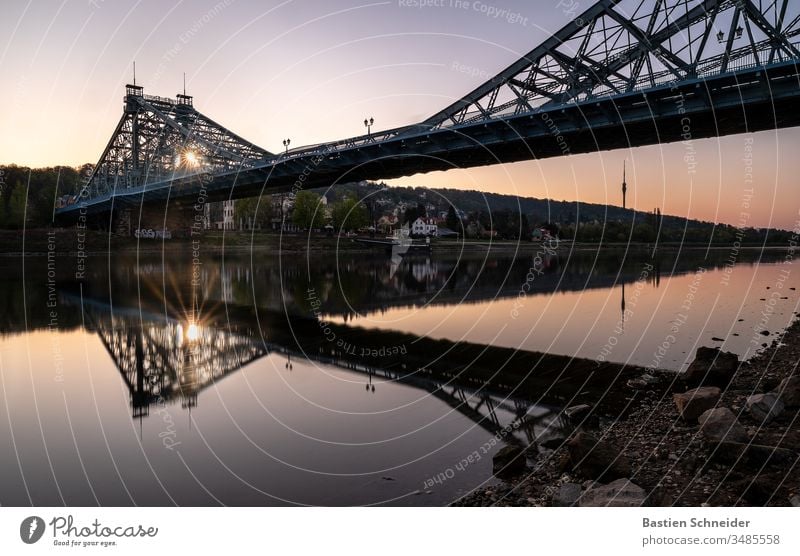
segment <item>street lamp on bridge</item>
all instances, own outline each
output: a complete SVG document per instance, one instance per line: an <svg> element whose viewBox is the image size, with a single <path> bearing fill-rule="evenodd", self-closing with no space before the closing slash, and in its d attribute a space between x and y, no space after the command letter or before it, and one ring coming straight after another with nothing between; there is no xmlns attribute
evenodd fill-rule
<svg viewBox="0 0 800 556"><path fill-rule="evenodd" d="M364 122L365 127L367 128L368 136L371 134L371 128L374 123L374 118L370 117L369 119L365 119Z"/></svg>
<svg viewBox="0 0 800 556"><path fill-rule="evenodd" d="M289 138L283 140L283 144L285 148L285 151L288 155L288 149L291 142Z"/></svg>

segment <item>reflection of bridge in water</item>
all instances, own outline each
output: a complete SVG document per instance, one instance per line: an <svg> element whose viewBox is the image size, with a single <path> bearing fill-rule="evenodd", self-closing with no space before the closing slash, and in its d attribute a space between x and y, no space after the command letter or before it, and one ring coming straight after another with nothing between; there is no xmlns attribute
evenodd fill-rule
<svg viewBox="0 0 800 556"><path fill-rule="evenodd" d="M492 434L512 443L531 442L546 431L563 428L559 412L553 407L506 395L457 377L440 377L425 369L407 370L396 366L382 367L361 363L319 349L316 353L292 346L266 342L248 326L202 324L142 311L112 308L103 302L84 301L83 307L87 322L97 334L121 375L129 391L133 418L143 418L149 415L151 406L181 402L181 407L189 410L197 405L200 393L247 365L273 353L284 354L287 368L292 367L292 358L306 359L365 375L366 393L375 393L377 381L397 382L425 391Z"/></svg>

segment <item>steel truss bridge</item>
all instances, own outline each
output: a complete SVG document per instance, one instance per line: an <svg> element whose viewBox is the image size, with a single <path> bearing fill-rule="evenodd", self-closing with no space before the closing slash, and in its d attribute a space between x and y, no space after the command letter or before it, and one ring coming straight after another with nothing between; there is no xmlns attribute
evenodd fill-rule
<svg viewBox="0 0 800 556"><path fill-rule="evenodd" d="M800 2L785 0L604 0L597 2L540 45L472 92L420 123L275 154L249 143L194 109L192 97L179 94L175 100L145 95L141 86L127 85L122 118L76 203L56 209L56 216L63 222L93 215L102 220L120 209L158 202L230 199L366 179L387 179L437 170L477 166L781 128L800 125Z"/></svg>

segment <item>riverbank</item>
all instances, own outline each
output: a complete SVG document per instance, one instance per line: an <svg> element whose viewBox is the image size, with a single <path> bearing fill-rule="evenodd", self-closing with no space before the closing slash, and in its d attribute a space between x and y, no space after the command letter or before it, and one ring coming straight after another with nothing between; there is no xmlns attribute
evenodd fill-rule
<svg viewBox="0 0 800 556"><path fill-rule="evenodd" d="M290 233L285 234L241 231L226 231L206 230L196 238L140 239L112 234L107 232L72 228L56 228L52 229L0 230L0 256L39 256L54 253L58 256L67 256L79 253L88 256L122 252L134 253L183 252L192 247L193 242L199 242L204 252L221 253L225 251L244 252L256 249L279 253L326 252L381 253L387 249L361 243L352 237L332 237L320 234ZM549 242L534 241L433 239L430 252L448 254L475 253L503 255L518 254L543 255L575 251L619 251L652 252L655 245L643 243L577 243L569 241ZM730 249L729 245L681 244L662 243L657 247L661 251ZM753 245L739 248L761 251L770 250L771 246Z"/></svg>
<svg viewBox="0 0 800 556"><path fill-rule="evenodd" d="M495 465L512 476L460 498L452 505L465 506L507 505L512 506L603 506L607 505L656 506L800 506L800 467L798 452L800 445L800 381L797 369L800 358L800 321L796 321L781 338L749 361L731 366L732 380L715 392L714 386L687 396L680 395L693 385L686 382L688 375L664 374L615 386L618 394L629 399L629 409L618 416L596 412L588 419L589 408L582 409L580 422L574 422L566 434L555 433L524 451L507 450ZM730 357L716 354L706 382ZM697 361L696 370L709 362ZM679 415L679 403L685 409Z"/></svg>
<svg viewBox="0 0 800 556"><path fill-rule="evenodd" d="M92 230L62 229L40 229L20 231L0 230L0 255L13 256L41 256L53 252L58 256L69 256L79 254L90 256L105 255L109 253L181 253L192 249L194 242L198 242L204 253L245 252L255 249L284 253L303 252L331 252L335 250L354 252L369 252L370 248L354 242L349 238L337 238L319 235L310 238L305 234L290 234L256 233L233 231L206 231L195 238L141 239Z"/></svg>

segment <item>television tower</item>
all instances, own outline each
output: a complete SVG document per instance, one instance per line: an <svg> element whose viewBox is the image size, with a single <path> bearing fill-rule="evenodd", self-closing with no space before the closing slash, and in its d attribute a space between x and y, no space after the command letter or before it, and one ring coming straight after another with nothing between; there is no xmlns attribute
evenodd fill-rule
<svg viewBox="0 0 800 556"><path fill-rule="evenodd" d="M626 194L627 190L626 175L626 168L625 166L626 162L624 159L623 164L623 172L622 191L623 209L627 208L626 207Z"/></svg>

